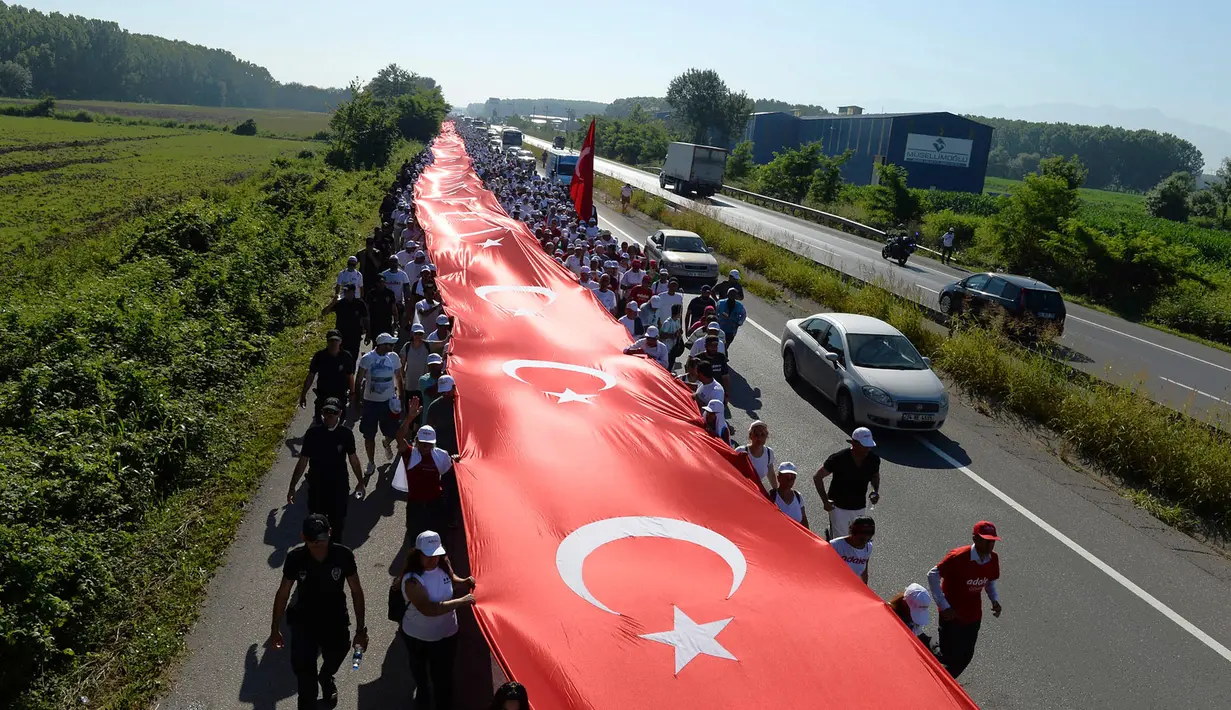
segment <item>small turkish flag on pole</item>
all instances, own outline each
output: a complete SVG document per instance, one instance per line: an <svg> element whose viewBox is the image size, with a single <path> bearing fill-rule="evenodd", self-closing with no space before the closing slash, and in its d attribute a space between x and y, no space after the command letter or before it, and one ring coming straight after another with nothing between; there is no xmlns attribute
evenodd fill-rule
<svg viewBox="0 0 1231 710"><path fill-rule="evenodd" d="M594 160L595 121L592 120L578 158L570 186L570 195L573 201L577 215L580 219L589 220L593 214Z"/></svg>

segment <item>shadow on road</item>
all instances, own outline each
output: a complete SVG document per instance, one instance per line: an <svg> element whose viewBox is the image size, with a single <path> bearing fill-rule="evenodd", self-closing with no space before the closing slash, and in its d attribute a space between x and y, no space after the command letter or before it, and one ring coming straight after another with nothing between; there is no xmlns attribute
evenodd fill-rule
<svg viewBox="0 0 1231 710"><path fill-rule="evenodd" d="M350 499L349 503L345 539L340 542L356 550L369 539L373 530L382 519L394 515L395 507L395 496L401 495L391 487L393 477L396 472L395 462L379 465L375 474L366 477L365 482L368 494L363 500Z"/></svg>
<svg viewBox="0 0 1231 710"><path fill-rule="evenodd" d="M278 701L296 695L297 689L296 679L291 668L288 630L284 629L288 645L280 650L272 650L266 646L262 651L257 644L250 645L245 656L244 674L239 691L238 701L248 703L253 710L275 710Z"/></svg>
<svg viewBox="0 0 1231 710"><path fill-rule="evenodd" d="M411 707L415 683L409 671L409 664L405 644L400 635L395 635L384 656L379 677L368 683L359 685L357 689L357 707L361 710L369 709L406 708Z"/></svg>
<svg viewBox="0 0 1231 710"><path fill-rule="evenodd" d="M300 543L302 524L307 514L306 504L307 496L306 485L301 485L294 505L270 510L267 516L263 542L271 548L267 563L273 569L281 569L289 550Z"/></svg>
<svg viewBox="0 0 1231 710"><path fill-rule="evenodd" d="M749 417L755 420L759 418L758 412L762 406L760 387L752 387L740 373L732 370L731 375L729 397L729 408L741 410Z"/></svg>

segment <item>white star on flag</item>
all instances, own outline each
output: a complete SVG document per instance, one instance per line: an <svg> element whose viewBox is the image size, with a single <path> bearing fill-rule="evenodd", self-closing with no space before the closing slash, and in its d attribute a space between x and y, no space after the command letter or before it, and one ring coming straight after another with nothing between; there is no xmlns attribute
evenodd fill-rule
<svg viewBox="0 0 1231 710"><path fill-rule="evenodd" d="M502 238L498 238L494 239L488 239L480 246L484 249L495 246L502 246L501 242Z"/></svg>
<svg viewBox="0 0 1231 710"><path fill-rule="evenodd" d="M706 655L735 661L739 660L717 642L716 637L734 617L698 625L681 610L673 605L674 615L674 628L670 631L641 635L642 638L673 646L675 650L675 675L679 674L681 670L699 655Z"/></svg>
<svg viewBox="0 0 1231 710"><path fill-rule="evenodd" d="M577 402L582 402L592 404L594 403L589 400L597 394L579 394L567 388L562 392L547 392L547 394L558 397L558 403Z"/></svg>
<svg viewBox="0 0 1231 710"><path fill-rule="evenodd" d="M534 310L528 309L517 309L512 312L512 315L516 317L523 316L537 316L540 314Z"/></svg>

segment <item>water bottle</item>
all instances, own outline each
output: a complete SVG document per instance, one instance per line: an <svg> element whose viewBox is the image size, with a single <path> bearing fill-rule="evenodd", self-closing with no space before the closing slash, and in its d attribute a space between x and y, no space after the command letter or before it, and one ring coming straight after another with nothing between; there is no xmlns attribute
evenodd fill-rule
<svg viewBox="0 0 1231 710"><path fill-rule="evenodd" d="M352 671L358 671L363 655L363 647L357 644L353 647L352 664Z"/></svg>

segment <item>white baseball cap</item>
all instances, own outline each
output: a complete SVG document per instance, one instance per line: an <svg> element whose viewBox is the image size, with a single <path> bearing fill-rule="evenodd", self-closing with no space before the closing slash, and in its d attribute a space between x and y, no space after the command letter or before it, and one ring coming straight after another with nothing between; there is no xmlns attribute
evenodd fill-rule
<svg viewBox="0 0 1231 710"><path fill-rule="evenodd" d="M650 306L654 307L658 307L662 301L658 295L653 295L649 301Z"/></svg>
<svg viewBox="0 0 1231 710"><path fill-rule="evenodd" d="M785 474L798 475L798 471L796 465L791 462L781 462L778 467L778 474Z"/></svg>
<svg viewBox="0 0 1231 710"><path fill-rule="evenodd" d="M445 314L441 314L437 316L436 322L438 326L443 325L449 325L449 317Z"/></svg>
<svg viewBox="0 0 1231 710"><path fill-rule="evenodd" d="M430 557L438 557L446 554L445 548L443 547L440 535L434 531L428 530L419 534L416 539L415 548L424 555Z"/></svg>
<svg viewBox="0 0 1231 710"><path fill-rule="evenodd" d="M416 436L417 442L435 444L437 440L436 430L431 425L426 425L419 428Z"/></svg>
<svg viewBox="0 0 1231 710"><path fill-rule="evenodd" d="M640 313L640 308L635 301L629 301L626 305L626 310L630 310L634 313Z"/></svg>
<svg viewBox="0 0 1231 710"><path fill-rule="evenodd" d="M591 273L591 269L587 266L583 266L579 269L581 274L585 274L587 275Z"/></svg>
<svg viewBox="0 0 1231 710"><path fill-rule="evenodd" d="M449 375L442 375L437 381L437 389L438 393L443 393L452 391L454 388L455 382L453 377Z"/></svg>
<svg viewBox="0 0 1231 710"><path fill-rule="evenodd" d="M912 583L904 590L904 600L910 610L911 619L916 625L925 626L929 621L929 610L932 600L928 591L921 585L917 583Z"/></svg>
<svg viewBox="0 0 1231 710"><path fill-rule="evenodd" d="M729 273L729 277L730 277L737 280L740 278L740 274L738 270L737 270L732 269Z"/></svg>
<svg viewBox="0 0 1231 710"><path fill-rule="evenodd" d="M721 326L716 322L711 322L707 327L707 332L721 332Z"/></svg>
<svg viewBox="0 0 1231 710"><path fill-rule="evenodd" d="M659 329L655 326L650 326L646 329L644 334L646 338L655 338L655 339L659 337Z"/></svg>
<svg viewBox="0 0 1231 710"><path fill-rule="evenodd" d="M378 345L384 345L395 344L399 341L396 337L388 333L382 333L377 336L375 343Z"/></svg>
<svg viewBox="0 0 1231 710"><path fill-rule="evenodd" d="M712 399L707 403L706 410L709 412L717 414L722 414L724 411L724 406L722 400Z"/></svg>
<svg viewBox="0 0 1231 710"><path fill-rule="evenodd" d="M425 333L425 327L420 323L416 323L412 325L411 330L412 334L417 333L421 334Z"/></svg>
<svg viewBox="0 0 1231 710"><path fill-rule="evenodd" d="M443 360L440 354L436 353L431 353L428 357L425 364L430 365L436 364L438 365L443 364Z"/></svg>
<svg viewBox="0 0 1231 710"><path fill-rule="evenodd" d="M866 427L859 427L853 431L851 436L850 441L861 444L863 446L869 448L875 447L876 445L873 435L870 429Z"/></svg>

